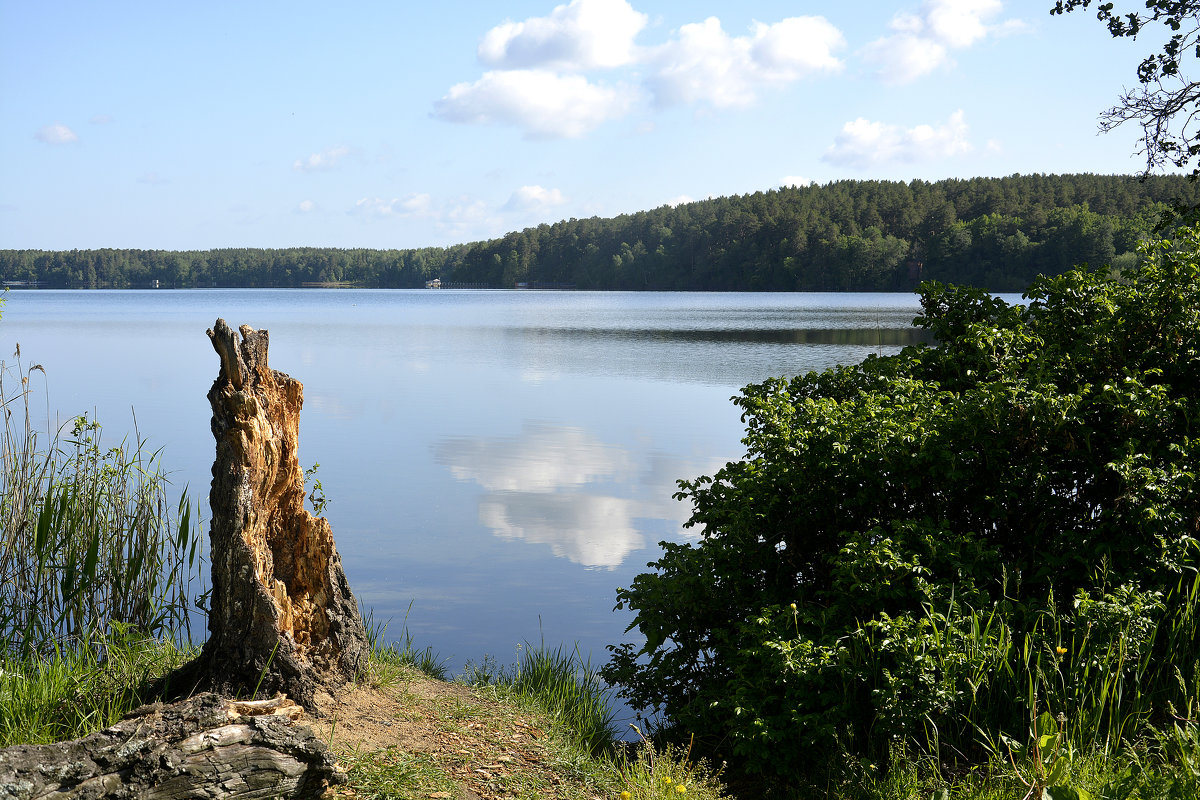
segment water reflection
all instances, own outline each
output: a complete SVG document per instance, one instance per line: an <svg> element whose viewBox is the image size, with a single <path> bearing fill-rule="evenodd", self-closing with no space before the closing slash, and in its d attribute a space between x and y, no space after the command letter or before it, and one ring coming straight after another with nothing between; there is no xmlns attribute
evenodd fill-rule
<svg viewBox="0 0 1200 800"><path fill-rule="evenodd" d="M646 546L645 538L632 525L638 503L627 499L610 496L576 494L544 494L520 492L488 494L479 501L479 520L501 538L520 539L530 543L550 545L554 555L587 567L613 569L621 565L629 554Z"/></svg>
<svg viewBox="0 0 1200 800"><path fill-rule="evenodd" d="M575 339L619 341L624 340L637 341L705 343L829 345L869 347L878 346L894 348L923 343L934 344L934 338L927 330L909 327L881 328L721 328L657 328L606 329L591 328L534 328L523 332L526 336L537 337L552 336L566 340Z"/></svg>
<svg viewBox="0 0 1200 800"><path fill-rule="evenodd" d="M435 446L434 460L447 468L458 481L475 483L485 490L478 499L479 521L498 537L551 546L553 554L589 568L616 569L631 553L648 546L640 526L654 521L678 530L689 514L686 505L670 499L676 478L713 465L692 465L656 454L645 454L641 464L629 450L602 442L579 427L534 423L525 425L519 435L504 437L447 437Z"/></svg>

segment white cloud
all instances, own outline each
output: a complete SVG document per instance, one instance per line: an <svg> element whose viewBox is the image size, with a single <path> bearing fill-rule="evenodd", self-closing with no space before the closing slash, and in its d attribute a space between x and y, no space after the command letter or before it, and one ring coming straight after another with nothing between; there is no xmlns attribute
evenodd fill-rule
<svg viewBox="0 0 1200 800"><path fill-rule="evenodd" d="M539 185L531 186L522 186L514 192L504 207L505 210L522 212L542 210L564 204L567 200L559 189L547 189Z"/></svg>
<svg viewBox="0 0 1200 800"><path fill-rule="evenodd" d="M446 466L458 481L477 483L484 491L479 500L479 520L498 537L551 546L555 555L589 567L613 569L623 563L630 553L647 545L639 526L653 520L680 527L690 515L690 505L671 499L677 476L713 472L718 465L700 465L653 457L650 464L638 463L627 449L599 441L582 428L527 423L517 436L489 438L454 437L443 440L435 448L435 461ZM616 496L614 491L634 496Z"/></svg>
<svg viewBox="0 0 1200 800"><path fill-rule="evenodd" d="M534 424L526 425L519 436L488 439L456 438L444 440L435 455L438 462L447 465L458 480L472 480L487 490L498 492L549 493L577 489L597 480L626 479L633 471L633 463L627 451L598 441L579 428Z"/></svg>
<svg viewBox="0 0 1200 800"><path fill-rule="evenodd" d="M479 520L501 538L522 540L530 543L549 545L554 555L588 567L614 569L622 564L629 554L646 546L645 539L637 530L633 517L639 516L639 504L627 499L601 495L526 493L500 493L485 496L479 502Z"/></svg>
<svg viewBox="0 0 1200 800"><path fill-rule="evenodd" d="M506 69L540 68L572 71L617 67L630 63L634 57L634 38L646 25L648 17L634 10L626 0L573 0L567 5L557 6L548 17L534 17L521 22L507 22L488 31L479 45L478 54L480 61L489 66Z"/></svg>
<svg viewBox="0 0 1200 800"><path fill-rule="evenodd" d="M321 152L311 154L306 158L297 159L293 164L293 169L306 172L327 170L336 167L341 160L351 152L350 148L343 145L328 148Z"/></svg>
<svg viewBox="0 0 1200 800"><path fill-rule="evenodd" d="M814 74L839 71L843 64L833 53L845 45L845 39L839 30L822 17L793 17L771 25L756 22L751 36L731 37L723 30L719 18L710 17L703 22L681 26L674 40L653 49L650 59L654 71L647 81L659 107L681 104L706 103L716 107L744 106L754 102L759 87L789 83Z"/></svg>
<svg viewBox="0 0 1200 800"><path fill-rule="evenodd" d="M447 121L473 124L494 123L511 124L524 129L528 138L577 138L609 120L625 116L632 104L628 92L593 84L581 75L561 75L541 70L488 71L476 83L461 83L451 87L448 94L435 104L435 116Z"/></svg>
<svg viewBox="0 0 1200 800"><path fill-rule="evenodd" d="M899 162L906 163L925 161L954 156L969 152L972 148L967 138L968 131L963 112L959 110L953 113L945 124L939 126L921 125L911 128L859 118L845 124L832 145L821 158L825 161L840 166L866 168Z"/></svg>
<svg viewBox="0 0 1200 800"><path fill-rule="evenodd" d="M908 83L950 62L950 50L968 48L991 33L1004 34L1020 28L1021 23L1011 20L994 26L988 21L1002 9L1002 0L925 0L918 14L900 13L894 16L889 26L894 33L868 44L864 51L867 60L877 65L877 74L885 83L894 84Z"/></svg>
<svg viewBox="0 0 1200 800"><path fill-rule="evenodd" d="M308 213L317 209L316 203L309 199L307 199L300 202L297 207L296 210L301 213Z"/></svg>
<svg viewBox="0 0 1200 800"><path fill-rule="evenodd" d="M70 128L63 124L59 123L54 123L40 128L34 135L37 140L49 144L67 144L72 143L78 140L78 136Z"/></svg>
<svg viewBox="0 0 1200 800"><path fill-rule="evenodd" d="M378 197L360 199L349 213L368 218L397 218L404 217L425 216L431 213L432 199L429 194L411 194L402 199L396 197L387 202Z"/></svg>
<svg viewBox="0 0 1200 800"><path fill-rule="evenodd" d="M576 0L556 7L549 16L504 23L488 31L478 47L479 61L493 68L476 81L456 84L435 104L434 116L446 121L470 124L501 123L523 128L527 138L580 137L609 120L622 118L651 97L658 108L680 105L706 104L717 109L750 105L764 87L785 85L813 75L840 71L844 64L834 53L846 45L842 33L822 16L791 17L772 24L755 22L747 36L730 36L716 17L680 27L665 44L638 47L634 40L647 24L647 16L634 10L626 0ZM606 86L583 73L631 67L621 72L630 82ZM638 131L645 132L647 123L641 122Z"/></svg>
<svg viewBox="0 0 1200 800"><path fill-rule="evenodd" d="M400 198L385 199L378 197L365 197L356 202L346 213L366 221L392 221L419 220L424 230L436 230L445 234L448 239L455 241L485 239L502 233L502 217L483 201L467 196L444 199L434 197L426 193L413 193Z"/></svg>
<svg viewBox="0 0 1200 800"><path fill-rule="evenodd" d="M684 204L695 202L694 198L686 194L681 194L666 201L666 206L675 207Z"/></svg>

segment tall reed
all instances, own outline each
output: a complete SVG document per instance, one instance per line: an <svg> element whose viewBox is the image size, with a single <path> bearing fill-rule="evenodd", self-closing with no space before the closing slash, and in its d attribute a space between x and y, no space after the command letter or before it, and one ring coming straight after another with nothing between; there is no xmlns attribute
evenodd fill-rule
<svg viewBox="0 0 1200 800"><path fill-rule="evenodd" d="M100 424L81 415L62 428L35 429L31 381L40 364L24 369L18 353L15 364L0 367L0 551L0 654L23 660L71 648L100 646L115 624L143 635L191 638L191 616L200 601L193 586L199 574L201 537L185 489L177 503L171 502L158 451L150 451L135 427L134 439L111 447L102 444Z"/></svg>

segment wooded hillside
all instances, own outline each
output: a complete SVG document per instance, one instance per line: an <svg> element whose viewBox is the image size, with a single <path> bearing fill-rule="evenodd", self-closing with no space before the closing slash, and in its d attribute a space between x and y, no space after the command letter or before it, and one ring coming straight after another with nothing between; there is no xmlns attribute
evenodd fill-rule
<svg viewBox="0 0 1200 800"><path fill-rule="evenodd" d="M437 277L445 284L513 289L517 284L567 286L580 289L675 290L864 291L909 290L924 278L977 286L994 291L1021 291L1036 274L1058 275L1076 264L1100 265L1132 261L1136 242L1150 232L1169 203L1200 203L1200 187L1184 176L1107 176L1083 175L1036 175L930 182L844 181L705 200L610 218L573 219L514 232L497 239L442 248L382 250L302 247L279 249L228 248L200 251L102 249L62 251L0 250L0 281L37 281L48 287L100 288L161 287L296 287L308 282L347 282L367 288L416 288Z"/></svg>

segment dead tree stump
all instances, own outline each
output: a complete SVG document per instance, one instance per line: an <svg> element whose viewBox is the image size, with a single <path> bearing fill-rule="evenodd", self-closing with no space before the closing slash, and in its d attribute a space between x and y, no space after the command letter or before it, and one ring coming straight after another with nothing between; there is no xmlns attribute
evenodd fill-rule
<svg viewBox="0 0 1200 800"><path fill-rule="evenodd" d="M320 798L330 784L346 782L326 747L308 727L292 724L302 710L282 698L273 701L237 702L204 693L186 701L170 705L155 704L142 707L112 727L75 741L46 745L21 745L0 750L0 798L31 800L111 798L115 800L173 800L186 797L271 798Z"/></svg>
<svg viewBox="0 0 1200 800"><path fill-rule="evenodd" d="M283 693L315 712L314 694L320 689L333 690L351 680L365 667L369 649L367 633L337 552L329 523L305 510L304 475L297 456L299 416L303 401L302 383L267 366L268 332L241 326L239 339L222 318L207 332L220 359L220 371L208 395L213 410L212 429L217 444L210 497L212 581L209 637L199 658L172 679L174 693L198 687L226 694Z"/></svg>

